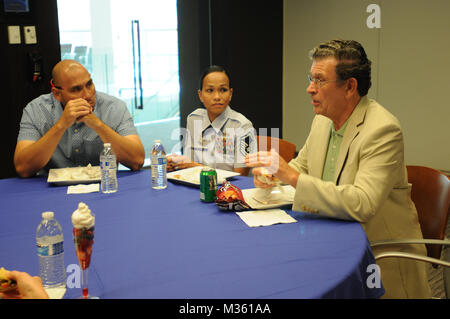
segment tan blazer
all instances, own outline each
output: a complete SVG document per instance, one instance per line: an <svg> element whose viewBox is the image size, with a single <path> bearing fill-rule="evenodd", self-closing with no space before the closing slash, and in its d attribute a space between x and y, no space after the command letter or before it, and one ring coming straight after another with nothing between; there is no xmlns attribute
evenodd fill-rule
<svg viewBox="0 0 450 319"><path fill-rule="evenodd" d="M397 119L374 100L363 97L351 115L344 135L337 161L334 183L322 181L321 177L326 156L332 122L326 117L319 115L314 118L309 136L298 156L288 164L301 173L297 183L293 210L309 212L329 217L348 220L355 220L361 223L370 241L390 239L422 238L416 210L410 196L411 186L407 180L407 173L404 161L404 147L402 130ZM429 298L431 294L427 279L426 267L424 263L395 258L380 259L381 278L386 291L385 298ZM393 248L426 255L425 245L406 245Z"/></svg>

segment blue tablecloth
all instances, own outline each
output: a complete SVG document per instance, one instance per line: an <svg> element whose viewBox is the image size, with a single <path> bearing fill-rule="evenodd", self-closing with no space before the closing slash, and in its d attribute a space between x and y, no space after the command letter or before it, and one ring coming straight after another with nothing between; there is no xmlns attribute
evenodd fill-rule
<svg viewBox="0 0 450 319"><path fill-rule="evenodd" d="M359 223L326 219L299 212L292 212L288 206L285 211L296 219L297 223L250 228L233 212L221 212L214 203L202 203L199 198L199 188L169 182L167 190L152 190L150 169L137 172L119 172L119 192L112 194L99 193L67 195L67 186L49 185L43 177L24 179L15 178L0 180L0 267L25 271L33 275L40 275L35 243L35 233L43 211L53 211L63 229L65 241L65 265L77 264L72 235L71 215L81 201L86 203L96 215L95 240L89 276L90 293L103 298L164 298L195 299L227 298L240 299L274 298L378 298L384 293L384 288L371 288L365 283L371 273L367 267L375 263L366 235ZM238 177L231 182L242 189L253 187L252 178ZM64 298L74 298L81 295L81 288L68 288Z"/></svg>

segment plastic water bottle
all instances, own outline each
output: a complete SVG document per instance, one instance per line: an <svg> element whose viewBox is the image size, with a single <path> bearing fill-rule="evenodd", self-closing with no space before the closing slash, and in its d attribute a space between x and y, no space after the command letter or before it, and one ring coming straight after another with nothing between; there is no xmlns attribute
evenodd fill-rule
<svg viewBox="0 0 450 319"><path fill-rule="evenodd" d="M113 193L118 190L117 171L117 163L116 156L113 151L110 143L104 143L104 148L100 156L101 178L101 191L104 193Z"/></svg>
<svg viewBox="0 0 450 319"><path fill-rule="evenodd" d="M152 182L152 189L165 189L167 186L167 164L166 153L162 144L160 140L155 140L155 143L151 151L151 160Z"/></svg>
<svg viewBox="0 0 450 319"><path fill-rule="evenodd" d="M66 275L64 261L64 240L61 226L54 217L54 212L44 212L42 215L42 220L37 229L36 235L37 253L39 260L40 275L44 287L48 288L65 287L66 283Z"/></svg>

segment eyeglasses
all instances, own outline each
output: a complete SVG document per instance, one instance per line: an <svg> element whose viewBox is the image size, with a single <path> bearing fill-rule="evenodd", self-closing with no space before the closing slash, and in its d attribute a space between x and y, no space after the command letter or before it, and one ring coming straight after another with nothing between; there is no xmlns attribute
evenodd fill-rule
<svg viewBox="0 0 450 319"><path fill-rule="evenodd" d="M63 90L63 88L59 86L57 86L53 83L53 79L51 79L50 83L52 87L56 88L57 89Z"/></svg>
<svg viewBox="0 0 450 319"><path fill-rule="evenodd" d="M315 85L318 89L319 88L323 87L326 84L332 82L341 82L343 81L338 79L336 80L321 80L316 78L312 78L310 74L307 75L309 83L314 83L314 87Z"/></svg>

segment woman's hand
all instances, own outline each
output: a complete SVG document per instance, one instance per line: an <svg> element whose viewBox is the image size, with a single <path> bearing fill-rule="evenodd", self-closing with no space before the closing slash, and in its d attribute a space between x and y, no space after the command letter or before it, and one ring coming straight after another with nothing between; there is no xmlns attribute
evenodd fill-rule
<svg viewBox="0 0 450 319"><path fill-rule="evenodd" d="M167 156L167 171L171 171L183 169L192 167L197 166L202 166L201 164L194 162L193 162L187 157L183 155L171 154Z"/></svg>

